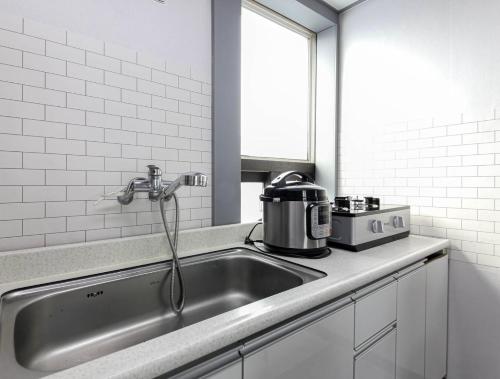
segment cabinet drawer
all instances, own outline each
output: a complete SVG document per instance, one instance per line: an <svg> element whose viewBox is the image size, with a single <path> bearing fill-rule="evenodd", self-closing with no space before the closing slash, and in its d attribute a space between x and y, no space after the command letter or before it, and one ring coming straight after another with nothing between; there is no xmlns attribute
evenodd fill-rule
<svg viewBox="0 0 500 379"><path fill-rule="evenodd" d="M248 354L243 353L244 365L244 379L319 379L330 378L333 374L336 379L353 379L352 353L353 339L353 305L351 304L322 319L266 345L259 349Z"/></svg>
<svg viewBox="0 0 500 379"><path fill-rule="evenodd" d="M355 357L354 366L355 375L354 376L355 379L395 379L395 373L396 341L396 330L393 329L376 343Z"/></svg>
<svg viewBox="0 0 500 379"><path fill-rule="evenodd" d="M207 375L202 378L204 379L242 379L243 374L242 369L242 365L241 361L232 364L214 372Z"/></svg>
<svg viewBox="0 0 500 379"><path fill-rule="evenodd" d="M362 296L355 301L355 348L361 344L396 320L396 313L397 285L394 280L388 284L367 294Z"/></svg>

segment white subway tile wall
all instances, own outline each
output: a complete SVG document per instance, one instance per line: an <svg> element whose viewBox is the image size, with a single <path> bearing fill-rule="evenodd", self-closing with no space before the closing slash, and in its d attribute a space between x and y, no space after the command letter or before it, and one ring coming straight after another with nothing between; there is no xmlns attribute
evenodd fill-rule
<svg viewBox="0 0 500 379"><path fill-rule="evenodd" d="M162 228L158 205L139 195L129 206L121 206L112 198L95 205L95 201L104 193L122 188L131 178L145 175L147 164L159 164L167 180L185 171L202 171L211 177L211 80L189 66L158 57L149 52L141 52L20 17L1 15L0 20L0 251L46 246L161 232ZM181 212L180 227L186 229L211 225L211 185L205 188L183 188L179 191Z"/></svg>
<svg viewBox="0 0 500 379"><path fill-rule="evenodd" d="M449 125L436 119L416 120L386 125L353 125L342 127L339 136L339 195L367 195L380 196L385 204L411 204L411 233L421 235L448 238L452 241L451 259L500 268L500 146L497 142L500 138L500 115L498 110L475 122L465 121L460 113L445 118L449 120L464 120Z"/></svg>

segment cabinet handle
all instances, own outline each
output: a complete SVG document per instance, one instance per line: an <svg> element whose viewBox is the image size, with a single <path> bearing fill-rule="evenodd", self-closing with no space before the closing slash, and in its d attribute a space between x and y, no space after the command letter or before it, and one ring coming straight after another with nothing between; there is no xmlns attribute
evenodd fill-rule
<svg viewBox="0 0 500 379"><path fill-rule="evenodd" d="M446 251L445 250L441 250L429 256L425 262L425 264L427 264L435 260L441 259L447 256L448 255Z"/></svg>
<svg viewBox="0 0 500 379"><path fill-rule="evenodd" d="M393 322L377 334L360 346L356 351L354 359L364 354L366 352L372 347L384 338L391 333L396 331L397 326L397 322Z"/></svg>
<svg viewBox="0 0 500 379"><path fill-rule="evenodd" d="M379 280L374 283L368 285L355 292L351 297L355 301L365 297L382 289L386 287L395 282L395 280L393 276L389 276L387 277Z"/></svg>
<svg viewBox="0 0 500 379"><path fill-rule="evenodd" d="M239 354L239 347L225 352L199 364L188 368L181 369L180 372L175 368L174 373L170 372L162 375L157 378L162 379L196 379L213 372L218 369L235 362L239 361L242 358Z"/></svg>
<svg viewBox="0 0 500 379"><path fill-rule="evenodd" d="M416 271L420 268L424 266L425 266L426 261L425 260L416 263L412 265L408 266L397 272L394 276L396 279L400 279Z"/></svg>

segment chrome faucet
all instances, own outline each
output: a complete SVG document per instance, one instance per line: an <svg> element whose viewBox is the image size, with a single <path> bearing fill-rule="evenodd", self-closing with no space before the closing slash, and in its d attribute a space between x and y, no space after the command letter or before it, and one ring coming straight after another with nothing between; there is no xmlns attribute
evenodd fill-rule
<svg viewBox="0 0 500 379"><path fill-rule="evenodd" d="M131 203L136 192L147 192L150 200L155 201L159 200L161 196L168 198L182 185L191 186L200 186L205 187L207 184L207 176L203 174L195 172L191 173L185 173L181 175L174 181L167 181L162 179L162 171L158 166L152 165L148 165L147 168L149 169L148 178L138 177L132 179L128 184L123 191L123 194L118 196L117 199L120 204L127 205Z"/></svg>
<svg viewBox="0 0 500 379"><path fill-rule="evenodd" d="M147 178L138 177L131 180L126 187L122 190L122 194L117 197L118 202L123 205L127 205L131 203L134 197L135 192L148 192L149 199L152 201L159 201L159 205L162 219L167 239L173 255L170 279L170 300L172 309L176 314L180 314L184 308L185 296L184 282L179 260L177 253L177 246L179 227L179 209L178 200L175 191L181 186L197 186L206 187L208 179L206 175L195 172L182 174L175 181L168 181L162 180L162 173L159 167L152 165L148 165L149 172ZM173 198L175 207L174 229L172 234L168 225L164 204ZM177 276L179 281L180 294L177 300L176 298L174 288Z"/></svg>

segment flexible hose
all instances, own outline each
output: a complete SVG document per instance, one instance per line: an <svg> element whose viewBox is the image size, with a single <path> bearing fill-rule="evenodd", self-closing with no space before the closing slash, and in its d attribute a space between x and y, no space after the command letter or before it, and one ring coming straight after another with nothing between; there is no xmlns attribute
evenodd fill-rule
<svg viewBox="0 0 500 379"><path fill-rule="evenodd" d="M180 314L184 308L185 298L184 282L180 264L177 254L177 246L179 226L179 212L178 199L175 193L167 197L163 193L160 198L159 202L163 224L172 253L173 257L172 264L170 286L170 301L172 309L175 314ZM164 207L164 202L170 200L170 197L173 197L175 206L174 232L172 237L166 218L166 213ZM174 291L176 274L178 275L179 279L180 296L176 302Z"/></svg>

